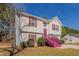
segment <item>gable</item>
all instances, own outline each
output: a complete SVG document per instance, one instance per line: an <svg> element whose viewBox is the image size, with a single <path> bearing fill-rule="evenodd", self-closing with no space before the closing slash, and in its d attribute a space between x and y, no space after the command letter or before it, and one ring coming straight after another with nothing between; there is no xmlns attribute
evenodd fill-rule
<svg viewBox="0 0 79 59"><path fill-rule="evenodd" d="M58 23L62 26L63 25L61 21L59 20L57 16L56 16L50 20L49 23L52 22L56 23L57 24Z"/></svg>
<svg viewBox="0 0 79 59"><path fill-rule="evenodd" d="M49 26L56 25L60 27L61 27L61 25L58 21L54 19L55 20L52 20L49 24Z"/></svg>

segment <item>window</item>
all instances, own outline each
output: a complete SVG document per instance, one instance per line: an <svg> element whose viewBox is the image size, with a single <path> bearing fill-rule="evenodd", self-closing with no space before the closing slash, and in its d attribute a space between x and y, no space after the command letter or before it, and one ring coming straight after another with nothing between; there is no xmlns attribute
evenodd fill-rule
<svg viewBox="0 0 79 59"><path fill-rule="evenodd" d="M52 30L56 30L59 31L59 26L55 24L52 24Z"/></svg>
<svg viewBox="0 0 79 59"><path fill-rule="evenodd" d="M32 19L31 24L33 27L35 23L35 19Z"/></svg>
<svg viewBox="0 0 79 59"><path fill-rule="evenodd" d="M29 34L29 39L35 39L35 35L33 34Z"/></svg>
<svg viewBox="0 0 79 59"><path fill-rule="evenodd" d="M29 34L29 39L33 39L36 43L36 35L34 34Z"/></svg>
<svg viewBox="0 0 79 59"><path fill-rule="evenodd" d="M68 40L68 38L63 38L66 40Z"/></svg>
<svg viewBox="0 0 79 59"><path fill-rule="evenodd" d="M71 39L68 41L73 41Z"/></svg>
<svg viewBox="0 0 79 59"><path fill-rule="evenodd" d="M55 30L55 24L52 24L52 30Z"/></svg>
<svg viewBox="0 0 79 59"><path fill-rule="evenodd" d="M31 35L31 39L34 39L34 35Z"/></svg>
<svg viewBox="0 0 79 59"><path fill-rule="evenodd" d="M43 23L45 27L46 25L45 21L44 23Z"/></svg>
<svg viewBox="0 0 79 59"><path fill-rule="evenodd" d="M59 26L57 25L55 25L55 29L58 31L59 30Z"/></svg>
<svg viewBox="0 0 79 59"><path fill-rule="evenodd" d="M29 26L37 27L37 19L33 18L29 18Z"/></svg>

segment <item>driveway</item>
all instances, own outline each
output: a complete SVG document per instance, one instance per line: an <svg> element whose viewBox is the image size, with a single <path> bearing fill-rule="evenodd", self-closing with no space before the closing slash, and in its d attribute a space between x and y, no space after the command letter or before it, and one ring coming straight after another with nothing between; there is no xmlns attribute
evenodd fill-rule
<svg viewBox="0 0 79 59"><path fill-rule="evenodd" d="M78 49L79 49L79 46L77 45L67 45L63 44L63 45L60 46L62 47L57 47L63 49L67 48Z"/></svg>

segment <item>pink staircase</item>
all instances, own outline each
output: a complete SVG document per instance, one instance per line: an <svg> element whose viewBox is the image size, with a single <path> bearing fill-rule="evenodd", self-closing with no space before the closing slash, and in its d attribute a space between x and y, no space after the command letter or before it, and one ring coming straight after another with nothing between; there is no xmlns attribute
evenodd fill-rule
<svg viewBox="0 0 79 59"><path fill-rule="evenodd" d="M57 37L53 36L49 36L48 34L48 36L44 36L44 38L45 38L47 43L52 47L57 48L55 47L60 47L61 46L60 41Z"/></svg>

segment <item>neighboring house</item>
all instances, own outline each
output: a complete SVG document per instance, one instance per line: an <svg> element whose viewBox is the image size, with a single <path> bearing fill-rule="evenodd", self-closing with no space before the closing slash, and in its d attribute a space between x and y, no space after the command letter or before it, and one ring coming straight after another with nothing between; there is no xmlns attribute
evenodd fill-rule
<svg viewBox="0 0 79 59"><path fill-rule="evenodd" d="M5 21L1 20L0 21L0 32L3 31L8 31L9 29L7 28L9 28L6 23Z"/></svg>
<svg viewBox="0 0 79 59"><path fill-rule="evenodd" d="M0 42L4 41L3 40L4 34L5 32L8 36L7 31L8 33L8 27L4 22L6 21L0 20Z"/></svg>
<svg viewBox="0 0 79 59"><path fill-rule="evenodd" d="M67 34L67 35L62 38L65 40L65 43L79 43L79 34Z"/></svg>
<svg viewBox="0 0 79 59"><path fill-rule="evenodd" d="M62 24L60 20L59 20L57 16L56 16L50 20L44 19L46 18L41 18L37 16L31 15L30 14L21 12L20 15L16 15L15 26L16 24L16 45L17 45L21 44L19 43L23 41L28 41L30 39L34 39L34 45L37 46L37 40L39 37L43 37L42 36L51 34L57 36L60 40L61 32L61 28ZM19 32L19 30L20 30L20 31Z"/></svg>
<svg viewBox="0 0 79 59"><path fill-rule="evenodd" d="M0 20L0 33L4 27L2 25L2 20Z"/></svg>

